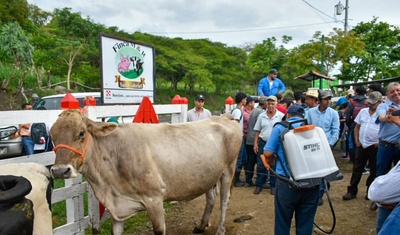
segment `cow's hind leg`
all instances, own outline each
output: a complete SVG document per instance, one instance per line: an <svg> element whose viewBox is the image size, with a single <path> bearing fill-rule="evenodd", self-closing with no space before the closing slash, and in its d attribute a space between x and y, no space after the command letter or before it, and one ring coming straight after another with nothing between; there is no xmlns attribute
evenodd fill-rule
<svg viewBox="0 0 400 235"><path fill-rule="evenodd" d="M218 194L218 188L219 187L215 186L213 188L209 190L206 194L206 204L205 208L200 225L195 227L193 231L193 233L203 233L205 229L205 227L209 225L209 220L213 209L215 204L216 198Z"/></svg>
<svg viewBox="0 0 400 235"><path fill-rule="evenodd" d="M123 233L124 229L124 221L118 221L113 218L112 219L112 235L121 235Z"/></svg>
<svg viewBox="0 0 400 235"><path fill-rule="evenodd" d="M221 210L220 219L216 235L224 235L225 233L225 224L226 212L228 207L230 196L232 179L233 175L233 171L231 172L224 172L221 179L221 193L220 197L221 203L220 201L221 206Z"/></svg>

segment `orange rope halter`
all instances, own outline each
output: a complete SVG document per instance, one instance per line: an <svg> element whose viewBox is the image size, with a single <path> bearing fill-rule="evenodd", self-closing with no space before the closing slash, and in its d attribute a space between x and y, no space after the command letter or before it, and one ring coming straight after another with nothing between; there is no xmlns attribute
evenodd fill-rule
<svg viewBox="0 0 400 235"><path fill-rule="evenodd" d="M88 135L87 140L85 146L83 150L83 152L81 152L74 148L64 144L59 144L53 148L53 150L55 153L57 149L61 148L65 148L70 150L76 153L77 154L83 159L87 149L89 141L91 136L89 132L88 131Z"/></svg>

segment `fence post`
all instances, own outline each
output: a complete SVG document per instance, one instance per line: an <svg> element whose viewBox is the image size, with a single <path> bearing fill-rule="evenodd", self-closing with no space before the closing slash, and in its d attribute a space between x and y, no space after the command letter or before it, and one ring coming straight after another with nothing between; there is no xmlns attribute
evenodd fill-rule
<svg viewBox="0 0 400 235"><path fill-rule="evenodd" d="M101 221L100 210L100 203L97 199L94 194L94 192L90 185L91 184L87 184L88 198L88 209L89 221L92 232L92 234L100 234Z"/></svg>
<svg viewBox="0 0 400 235"><path fill-rule="evenodd" d="M225 102L225 111L226 113L230 113L231 111L234 107L234 101L232 97L230 96L229 95Z"/></svg>
<svg viewBox="0 0 400 235"><path fill-rule="evenodd" d="M176 114L171 114L171 124L178 123L182 123L187 122L188 101L188 99L184 97L181 98L179 95L175 95L171 103L174 104L181 105L181 112Z"/></svg>
<svg viewBox="0 0 400 235"><path fill-rule="evenodd" d="M81 195L76 197L72 198L66 200L67 218L67 223L73 223L81 221L84 219L84 198L82 193ZM65 182L65 186L71 186L82 183L82 175L78 174L76 178L66 179ZM74 234L85 235L85 230L84 228L77 233Z"/></svg>

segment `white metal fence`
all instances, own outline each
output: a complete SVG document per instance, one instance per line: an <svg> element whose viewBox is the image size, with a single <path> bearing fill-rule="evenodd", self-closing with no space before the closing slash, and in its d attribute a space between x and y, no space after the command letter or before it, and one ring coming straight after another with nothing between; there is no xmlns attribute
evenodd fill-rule
<svg viewBox="0 0 400 235"><path fill-rule="evenodd" d="M68 234L80 234L85 235L85 228L91 228L93 233L99 233L101 222L109 218L109 213L105 212L101 219L100 214L99 203L95 197L93 192L90 186L87 182L82 180L82 175L79 175L77 178L65 180L65 187L53 190L52 199L52 204L66 200L67 219L67 223L59 227L53 229L53 234L61 235ZM19 123L33 123L37 122L54 123L57 119L62 110L21 110L17 111L0 111L0 126L15 125ZM84 108L85 115L90 119L99 121L104 118L113 116L130 117L134 117L140 105L120 105L118 106L89 106ZM170 115L170 123L177 123L186 122L188 106L187 104L169 104L165 105L154 105L155 112L159 115ZM12 163L16 163L35 162L46 166L50 166L54 164L55 155L53 151L49 152L1 160L0 165ZM84 216L84 193L88 192L88 214Z"/></svg>

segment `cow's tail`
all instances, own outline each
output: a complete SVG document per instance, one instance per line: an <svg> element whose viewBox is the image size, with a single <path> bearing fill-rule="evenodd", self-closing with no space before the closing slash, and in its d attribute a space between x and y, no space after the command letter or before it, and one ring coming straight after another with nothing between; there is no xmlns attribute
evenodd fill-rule
<svg viewBox="0 0 400 235"><path fill-rule="evenodd" d="M229 113L223 113L225 114L221 114L221 116L226 118L230 120L234 120L234 117Z"/></svg>

